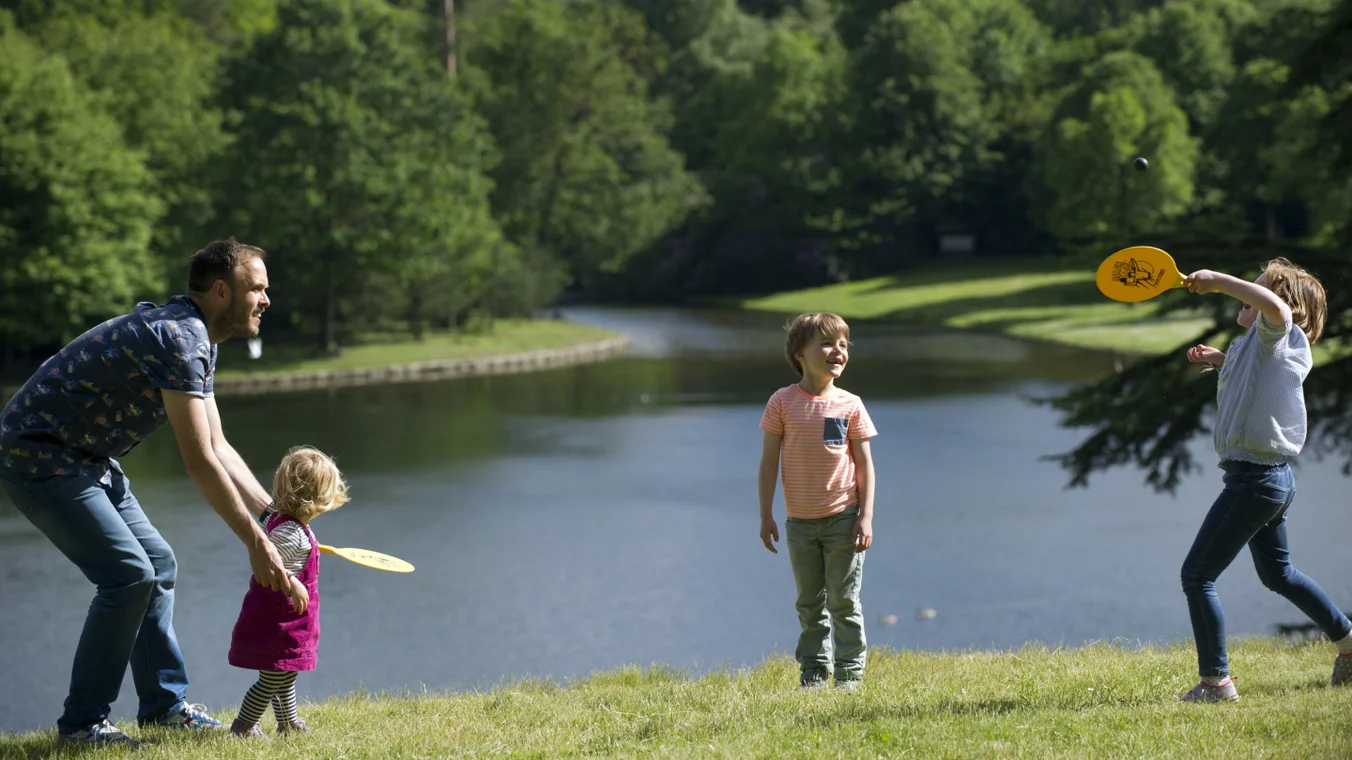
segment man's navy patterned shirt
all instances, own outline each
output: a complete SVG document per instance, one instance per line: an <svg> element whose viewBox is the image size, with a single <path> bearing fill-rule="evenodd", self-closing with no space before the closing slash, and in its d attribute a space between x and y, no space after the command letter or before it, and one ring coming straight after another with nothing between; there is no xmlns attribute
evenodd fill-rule
<svg viewBox="0 0 1352 760"><path fill-rule="evenodd" d="M102 478L117 457L124 456L167 420L161 393L162 389L211 398L217 353L209 338L202 312L187 296L175 296L161 307L149 302L139 303L131 313L108 320L75 339L41 366L0 413L0 465L29 478L76 475Z"/></svg>

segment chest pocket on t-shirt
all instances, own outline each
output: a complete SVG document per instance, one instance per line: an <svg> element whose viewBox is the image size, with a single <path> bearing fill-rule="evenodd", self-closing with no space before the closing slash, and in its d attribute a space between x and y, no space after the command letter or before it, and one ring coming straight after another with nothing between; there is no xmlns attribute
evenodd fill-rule
<svg viewBox="0 0 1352 760"><path fill-rule="evenodd" d="M841 445L845 444L848 427L848 419L844 418L831 418L829 417L824 419L824 427L823 440L826 445Z"/></svg>

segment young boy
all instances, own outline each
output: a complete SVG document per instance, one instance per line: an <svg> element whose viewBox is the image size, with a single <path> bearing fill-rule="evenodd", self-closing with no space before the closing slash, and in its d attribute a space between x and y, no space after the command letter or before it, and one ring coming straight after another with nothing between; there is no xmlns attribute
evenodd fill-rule
<svg viewBox="0 0 1352 760"><path fill-rule="evenodd" d="M800 666L800 685L805 688L825 687L832 660L828 637L834 630L834 675L836 688L854 691L862 681L866 649L860 593L865 550L871 545L875 479L869 444L876 431L859 397L834 386L848 362L849 328L843 319L832 313L808 313L794 319L787 325L786 359L802 380L777 391L768 402L759 427L765 432L759 474L759 496L762 541L769 551L777 554L778 528L773 516L773 501L781 460L786 504L786 537L798 595L796 605L802 629L795 654Z"/></svg>

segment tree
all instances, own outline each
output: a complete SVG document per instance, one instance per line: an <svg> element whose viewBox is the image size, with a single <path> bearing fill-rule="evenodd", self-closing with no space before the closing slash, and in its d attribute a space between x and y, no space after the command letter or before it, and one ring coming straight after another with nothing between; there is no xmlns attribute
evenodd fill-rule
<svg viewBox="0 0 1352 760"><path fill-rule="evenodd" d="M878 19L851 60L851 131L844 185L855 189L847 203L852 217L844 243L853 248L896 247L898 230L941 203L968 170L991 160L986 148L994 130L983 112L982 82L968 65L968 51L963 31L971 25L951 18L968 12L951 0L919 0L898 5Z"/></svg>
<svg viewBox="0 0 1352 760"><path fill-rule="evenodd" d="M118 123L99 108L99 99L79 84L61 56L47 52L15 28L9 15L0 11L0 16L0 129L0 343L7 363L17 352L61 343L89 327L89 323L127 309L139 297L153 292L158 269L147 248L162 207L151 192L152 177L138 153L125 146Z"/></svg>
<svg viewBox="0 0 1352 760"><path fill-rule="evenodd" d="M153 190L165 207L165 214L157 226L150 246L166 264L170 287L182 287L181 260L207 240L206 228L214 216L212 185L206 178L210 166L228 146L221 109L214 104L218 84L220 48L208 41L199 27L177 14L161 10L153 15L131 14L102 23L92 16L58 15L37 28L46 48L63 51L73 73L94 93L101 108L118 120L127 144L142 153L154 179Z"/></svg>
<svg viewBox="0 0 1352 760"><path fill-rule="evenodd" d="M748 76L767 43L772 24L759 16L743 11L735 0L691 0L681 3L672 3L665 0L625 0L625 5L640 12L660 44L656 46L659 65L650 78L653 93L671 104L674 119L670 131L672 145L685 157L686 165L697 171L717 170L715 138L708 125L716 123L741 104L731 101L726 79Z"/></svg>
<svg viewBox="0 0 1352 760"><path fill-rule="evenodd" d="M394 141L397 149L390 153L398 179L386 201L395 234L388 244L402 251L395 261L396 274L408 297L408 320L415 338L422 339L425 319L431 314L445 315L455 325L480 298L489 292L500 269L520 263L515 247L506 240L491 213L490 195L493 185L487 174L497 157L483 123L451 89L431 86L424 91L432 96L415 102L401 117L402 129Z"/></svg>
<svg viewBox="0 0 1352 760"><path fill-rule="evenodd" d="M1299 125L1310 121L1295 114L1318 108L1319 88L1305 88L1303 93L1289 86L1289 62L1294 54L1308 45L1321 25L1320 13L1327 10L1328 0L1285 0L1275 3L1247 3L1242 0L1212 0L1200 6L1225 21L1237 70L1229 80L1204 89L1220 96L1205 96L1219 105L1214 117L1199 123L1196 107L1190 109L1204 152L1198 171L1197 212L1191 225L1212 230L1212 234L1227 238L1262 233L1270 242L1304 235L1306 199L1322 206L1327 183L1316 177L1323 162L1280 158L1286 146L1280 145L1279 131L1299 138L1303 132ZM1175 67L1175 73L1165 72L1178 88L1195 87L1197 78L1187 66ZM1196 94L1188 98L1194 105L1200 101ZM1199 60L1196 65L1205 71L1206 65Z"/></svg>
<svg viewBox="0 0 1352 760"><path fill-rule="evenodd" d="M954 0L917 0L895 6L877 19L852 55L849 87L852 101L843 186L854 189L845 203L850 210L842 230L843 245L864 249L931 249L930 240L908 240L908 232L931 232L934 227L970 208L983 183L989 191L992 171L1044 117L1036 95L1042 76L1037 63L1051 45L1047 32L1026 9L1012 0L961 2Z"/></svg>
<svg viewBox="0 0 1352 760"><path fill-rule="evenodd" d="M1078 34L1090 35L1125 24L1132 16L1159 5L1164 0L1109 0L1097 2L1086 2L1082 0L1027 0L1027 4L1040 20L1054 28L1058 35L1069 37Z"/></svg>
<svg viewBox="0 0 1352 760"><path fill-rule="evenodd" d="M205 35L215 43L231 47L247 47L253 38L275 29L278 19L277 12L279 0L179 0L177 4L183 15L197 23Z"/></svg>
<svg viewBox="0 0 1352 760"><path fill-rule="evenodd" d="M1352 0L1343 0L1326 15L1322 32L1295 56L1291 87L1320 86L1331 94L1329 109L1321 124L1321 141L1334 152L1331 158L1333 165L1344 171L1352 167L1352 88L1348 87L1352 79Z"/></svg>
<svg viewBox="0 0 1352 760"><path fill-rule="evenodd" d="M1260 14L1249 0L1171 0L1163 5L1134 17L1126 34L1137 38L1131 48L1150 59L1175 91L1180 104L1200 131L1212 124L1236 75L1236 67L1233 52L1233 38L1238 27L1254 22Z"/></svg>
<svg viewBox="0 0 1352 760"><path fill-rule="evenodd" d="M1044 226L1062 241L1124 242L1133 239L1133 234L1165 231L1171 222L1188 211L1194 195L1193 174L1198 152L1197 142L1189 133L1186 116L1176 103L1172 91L1150 61L1129 51L1109 54L1089 69L1056 109L1048 135L1039 147L1037 161L1029 192ZM1147 156L1154 166L1146 173L1130 171L1135 156Z"/></svg>
<svg viewBox="0 0 1352 760"><path fill-rule="evenodd" d="M280 303L318 323L321 347L328 352L338 351L342 303L376 273L405 278L406 283L456 272L461 257L479 255L476 246L491 243L498 234L486 210L490 186L481 175L492 165L491 149L479 123L437 60L419 42L426 23L418 12L395 8L377 0L287 0L279 7L279 25L232 61L226 101L241 112L226 202L243 231L277 251L272 259Z"/></svg>
<svg viewBox="0 0 1352 760"><path fill-rule="evenodd" d="M698 192L698 183L685 171L681 155L672 149L664 136L670 120L663 108L648 97L644 81L621 55L627 47L642 47L645 34L636 15L609 3L585 3L569 7L543 0L512 0L472 29L473 42L461 63L463 70L475 70L479 109L487 117L504 158L492 174L497 186L493 196L495 213L512 241L524 249L538 251L563 264L574 280L584 285L597 274L616 271L624 262L678 224L687 212L687 200Z"/></svg>
<svg viewBox="0 0 1352 760"><path fill-rule="evenodd" d="M86 18L102 24L112 24L120 19L133 15L151 15L176 11L180 0L0 0L0 9L12 10L12 17L17 27L28 33L35 28L54 20L69 20Z"/></svg>
<svg viewBox="0 0 1352 760"><path fill-rule="evenodd" d="M878 21L882 15L890 11L900 4L899 0L832 0L836 13L836 29L849 50L855 50L862 44L869 31Z"/></svg>

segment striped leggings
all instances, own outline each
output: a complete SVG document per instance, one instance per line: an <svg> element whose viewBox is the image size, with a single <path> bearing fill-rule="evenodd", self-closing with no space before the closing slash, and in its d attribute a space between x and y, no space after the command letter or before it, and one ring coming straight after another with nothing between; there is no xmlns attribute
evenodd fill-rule
<svg viewBox="0 0 1352 760"><path fill-rule="evenodd" d="M258 724L270 702L278 723L293 724L297 721L297 702L295 686L298 671L259 671L259 680L247 691L237 719L247 724Z"/></svg>

